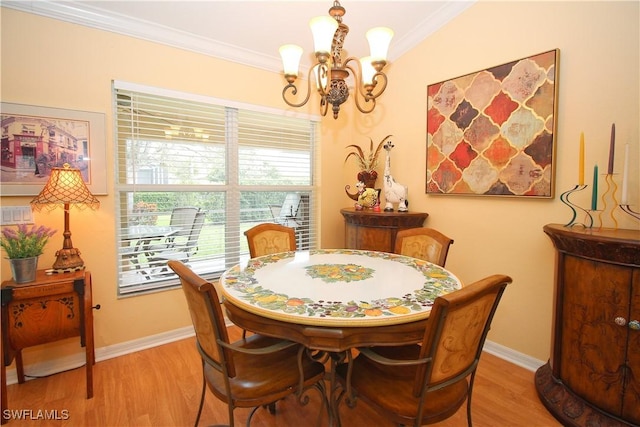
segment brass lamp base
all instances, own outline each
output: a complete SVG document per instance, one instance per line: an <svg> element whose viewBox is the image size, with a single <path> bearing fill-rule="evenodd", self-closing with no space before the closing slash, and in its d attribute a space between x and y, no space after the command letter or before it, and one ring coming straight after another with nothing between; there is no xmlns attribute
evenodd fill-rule
<svg viewBox="0 0 640 427"><path fill-rule="evenodd" d="M53 269L58 270L62 270L75 269L84 267L84 261L81 259L79 250L75 248L62 248L55 253L57 258L52 267Z"/></svg>

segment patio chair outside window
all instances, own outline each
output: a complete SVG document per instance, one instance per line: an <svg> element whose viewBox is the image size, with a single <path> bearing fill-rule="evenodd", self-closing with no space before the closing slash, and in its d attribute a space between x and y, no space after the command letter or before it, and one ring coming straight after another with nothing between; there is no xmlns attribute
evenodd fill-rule
<svg viewBox="0 0 640 427"><path fill-rule="evenodd" d="M197 212L187 240L184 244L176 244L164 250L159 251L151 255L149 259L150 274L159 267L161 272L168 271L166 263L171 260L181 261L186 264L189 260L198 250L198 242L205 220L205 212L202 211Z"/></svg>
<svg viewBox="0 0 640 427"><path fill-rule="evenodd" d="M170 226L178 228L178 231L167 239L167 244L172 245L176 240L176 238L182 237L188 239L195 221L196 215L200 209L197 207L177 207L172 210L170 221Z"/></svg>
<svg viewBox="0 0 640 427"><path fill-rule="evenodd" d="M277 205L269 205L274 223L287 227L292 227L295 231L298 248L302 250L308 249L308 241L309 225L309 194L288 193L281 206Z"/></svg>

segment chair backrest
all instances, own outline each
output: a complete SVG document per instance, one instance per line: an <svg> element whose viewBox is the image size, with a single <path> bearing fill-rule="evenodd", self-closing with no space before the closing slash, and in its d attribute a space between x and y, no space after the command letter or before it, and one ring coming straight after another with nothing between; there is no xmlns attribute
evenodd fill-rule
<svg viewBox="0 0 640 427"><path fill-rule="evenodd" d="M444 267L450 246L455 241L438 231L431 228L421 227L417 228L404 229L397 232L394 251L395 253L425 260Z"/></svg>
<svg viewBox="0 0 640 427"><path fill-rule="evenodd" d="M248 245L251 258L280 252L295 251L296 247L295 229L281 225L272 223L263 223L257 225L246 231L244 233L247 238Z"/></svg>
<svg viewBox="0 0 640 427"><path fill-rule="evenodd" d="M281 225L294 227L295 228L300 225L304 221L308 221L308 213L309 209L308 204L309 198L309 194L288 193L285 197L282 205L271 205L269 206L272 216L274 222Z"/></svg>
<svg viewBox="0 0 640 427"><path fill-rule="evenodd" d="M293 218L297 216L299 208L301 201L300 195L295 193L290 193L285 196L285 200L283 202L280 212L280 216Z"/></svg>
<svg viewBox="0 0 640 427"><path fill-rule="evenodd" d="M217 341L230 343L219 298L214 286L196 274L180 261L173 260L168 262L168 266L178 275L185 295L195 332L199 351L204 360L210 365L231 377L236 375L231 351L223 348Z"/></svg>
<svg viewBox="0 0 640 427"><path fill-rule="evenodd" d="M200 210L195 216L192 227L190 231L186 245L185 250L190 253L194 253L197 251L199 238L205 221L205 216L206 212Z"/></svg>
<svg viewBox="0 0 640 427"><path fill-rule="evenodd" d="M170 226L174 227L178 227L180 230L171 237L188 236L191 230L197 214L199 212L199 208L195 207L177 207L172 210L170 221Z"/></svg>
<svg viewBox="0 0 640 427"><path fill-rule="evenodd" d="M418 369L414 390L414 394L419 397L424 390L441 388L464 379L475 371L492 319L505 288L513 279L504 275L492 275L449 294L436 298L431 312L421 348L420 358L428 358L432 361Z"/></svg>

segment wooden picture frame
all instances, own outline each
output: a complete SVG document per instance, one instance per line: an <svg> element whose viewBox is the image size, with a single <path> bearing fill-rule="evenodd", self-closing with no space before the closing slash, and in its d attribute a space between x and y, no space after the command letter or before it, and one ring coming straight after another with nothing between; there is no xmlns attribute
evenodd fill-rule
<svg viewBox="0 0 640 427"><path fill-rule="evenodd" d="M48 180L52 167L60 167L65 163L80 169L90 191L95 195L107 195L106 179L105 115L101 113L35 106L2 102L0 115L1 143L1 166L0 179L2 196L33 196L38 195Z"/></svg>
<svg viewBox="0 0 640 427"><path fill-rule="evenodd" d="M426 194L513 196L539 198L552 198L554 194L554 168L557 113L559 48L427 86L427 131Z"/></svg>

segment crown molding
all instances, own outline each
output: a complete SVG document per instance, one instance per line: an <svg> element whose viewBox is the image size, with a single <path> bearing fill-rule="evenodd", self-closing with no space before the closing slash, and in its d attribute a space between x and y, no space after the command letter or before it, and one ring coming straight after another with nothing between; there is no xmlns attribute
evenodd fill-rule
<svg viewBox="0 0 640 427"><path fill-rule="evenodd" d="M36 1L3 1L0 6L46 17L162 44L173 47L277 73L281 72L281 60L275 51L272 56L198 36L171 28L107 11L84 4L81 8L72 2L55 2L46 0ZM429 36L475 3L477 0L467 1L448 1L434 14L429 16L404 37L394 42L392 51L389 58L390 62L398 58L416 46ZM302 75L306 72L301 68Z"/></svg>
<svg viewBox="0 0 640 427"><path fill-rule="evenodd" d="M479 0L467 0L463 1L446 1L439 10L427 17L402 38L393 42L393 51L389 53L389 59L392 61L400 57L415 47L439 29L459 15Z"/></svg>
<svg viewBox="0 0 640 427"><path fill-rule="evenodd" d="M281 61L279 57L265 55L260 53L201 37L164 26L109 12L84 5L80 8L69 2L61 3L42 0L43 1L2 1L1 5L8 8L80 25L162 44L266 70L280 72L281 66Z"/></svg>

